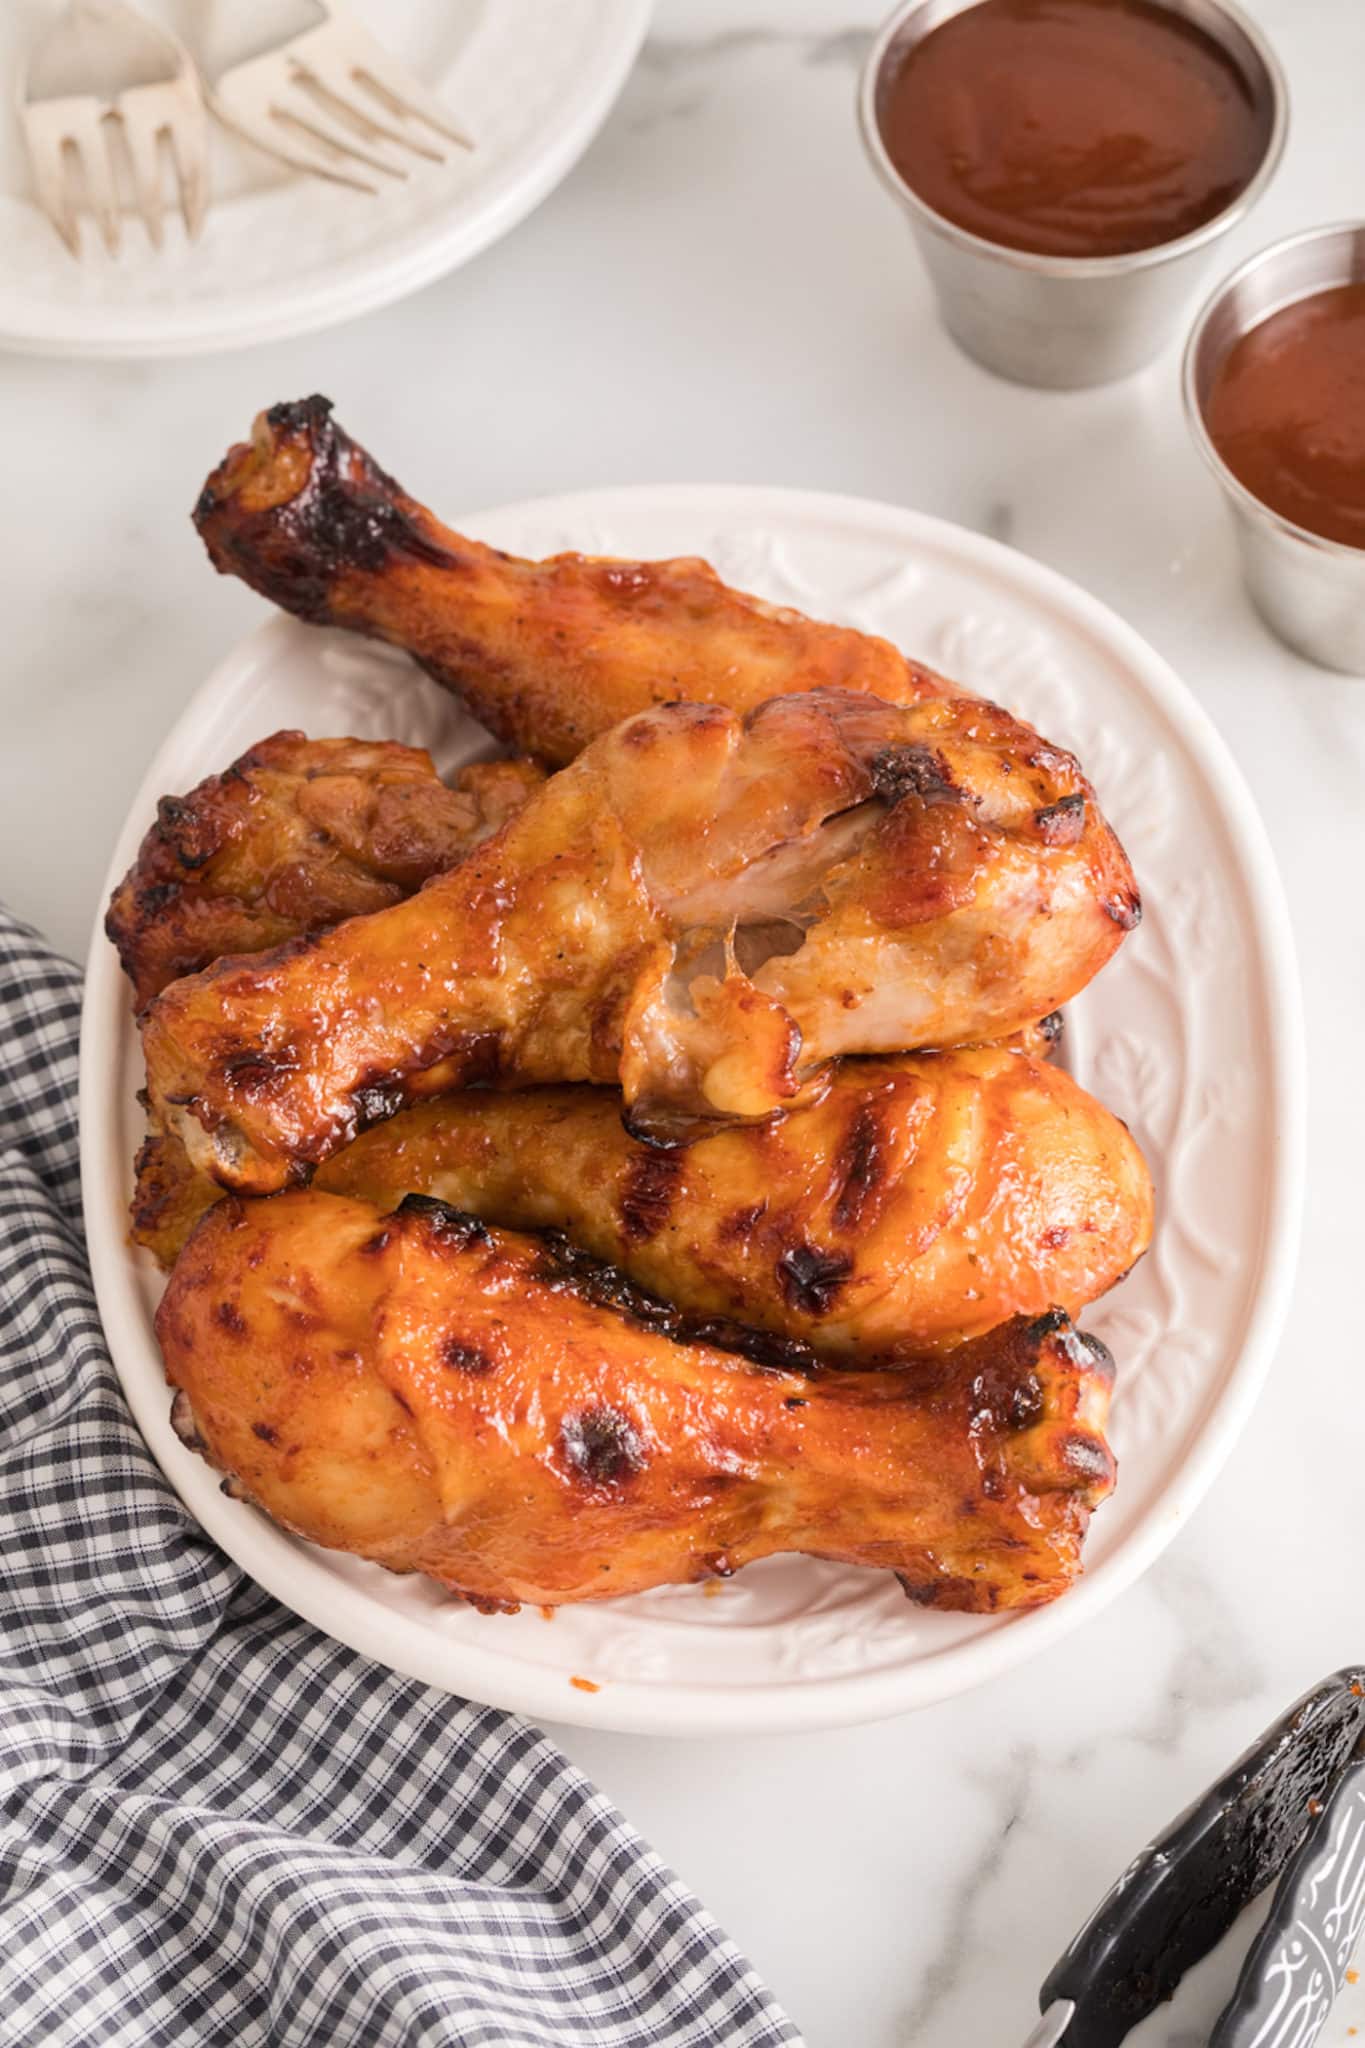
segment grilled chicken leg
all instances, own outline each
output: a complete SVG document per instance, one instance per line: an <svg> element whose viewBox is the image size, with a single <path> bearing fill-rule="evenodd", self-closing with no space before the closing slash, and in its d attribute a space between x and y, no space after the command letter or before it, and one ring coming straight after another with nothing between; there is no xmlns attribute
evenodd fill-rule
<svg viewBox="0 0 1365 2048"><path fill-rule="evenodd" d="M565 1245L494 1231L439 1203L412 1199L387 1218L370 1205L309 1190L260 1204L226 1200L207 1215L180 1259L156 1318L181 1432L277 1520L311 1540L402 1570L421 1570L485 1609L602 1599L729 1571L782 1550L893 1570L917 1603L976 1612L1040 1604L1063 1592L1076 1573L1089 1510L1111 1490L1114 1465L1103 1436L1112 1369L1102 1347L1074 1332L1063 1314L1014 1323L952 1356L900 1374L800 1374L698 1341L673 1312Z"/></svg>
<svg viewBox="0 0 1365 2048"><path fill-rule="evenodd" d="M170 982L227 954L253 952L402 900L498 828L545 777L531 762L511 760L472 764L449 787L439 779L428 753L391 742L309 737L283 730L252 747L223 773L207 778L185 796L164 797L132 867L112 897L105 927L141 1006Z"/></svg>
<svg viewBox="0 0 1365 2048"><path fill-rule="evenodd" d="M416 1107L359 1137L320 1169L314 1186L393 1209L409 1193L425 1194L511 1229L555 1228L689 1314L751 1323L843 1362L885 1363L973 1338L1016 1315L1035 1316L1055 1304L1075 1314L1121 1278L1148 1246L1152 1221L1152 1186L1139 1150L1124 1126L1063 1072L1022 1054L995 1048L840 1065L823 1100L770 1127L742 1127L708 1136L684 1151L658 1152L626 1134L614 1091L577 1087L499 1094L471 1090ZM171 1265L196 1220L222 1191L191 1169L177 1140L151 1140L141 1159L134 1233Z"/></svg>
<svg viewBox="0 0 1365 2048"><path fill-rule="evenodd" d="M950 685L879 638L806 618L728 588L705 562L693 559L643 563L562 555L541 563L519 560L452 532L406 494L335 423L328 400L315 397L275 407L257 418L251 443L234 446L204 487L193 517L216 568L238 576L277 605L311 622L345 627L402 647L507 745L559 766L624 717L669 700L712 702L744 712L781 693L825 686L865 692L902 704L950 692Z"/></svg>
<svg viewBox="0 0 1365 2048"><path fill-rule="evenodd" d="M792 1104L832 1056L979 1041L1011 1032L1069 999L1109 957L1139 913L1130 868L1075 762L996 707L962 699L898 708L839 692L782 697L744 718L714 707L672 706L626 721L543 787L497 836L405 903L246 962L232 960L171 985L143 1014L150 1100L163 1127L181 1136L195 1165L241 1191L272 1192L300 1178L363 1129L413 1100L473 1081L619 1080L637 1127L661 1136L696 1135L680 1119L759 1119Z"/></svg>

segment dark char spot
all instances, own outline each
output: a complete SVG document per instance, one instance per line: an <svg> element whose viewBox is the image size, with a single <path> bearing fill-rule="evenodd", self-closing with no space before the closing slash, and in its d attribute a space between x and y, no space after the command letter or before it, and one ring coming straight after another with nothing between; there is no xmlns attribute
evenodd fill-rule
<svg viewBox="0 0 1365 2048"><path fill-rule="evenodd" d="M267 1096L276 1091L283 1080L297 1070L297 1058L292 1048L285 1047L273 1052L260 1048L246 1049L229 1055L224 1061L224 1072L234 1090L248 1100Z"/></svg>
<svg viewBox="0 0 1365 2048"><path fill-rule="evenodd" d="M964 1576L950 1575L926 1582L910 1580L907 1575L897 1574L898 1580L908 1599L917 1606L955 1610L988 1610L997 1605L998 1591L994 1586L983 1586Z"/></svg>
<svg viewBox="0 0 1365 2048"><path fill-rule="evenodd" d="M253 1434L262 1441L270 1445L278 1443L278 1432L270 1425L264 1422L258 1421L252 1424Z"/></svg>
<svg viewBox="0 0 1365 2048"><path fill-rule="evenodd" d="M893 806L911 797L924 801L955 800L961 795L942 756L925 744L883 748L870 759L869 768L874 795Z"/></svg>
<svg viewBox="0 0 1365 2048"><path fill-rule="evenodd" d="M812 1316L822 1316L828 1312L854 1265L850 1254L825 1250L803 1243L792 1247L781 1255L776 1264L776 1276L781 1292L789 1307Z"/></svg>
<svg viewBox="0 0 1365 2048"><path fill-rule="evenodd" d="M352 1091L351 1100L355 1111L357 1132L362 1132L392 1117L404 1106L405 1092L402 1082L389 1081L363 1084Z"/></svg>
<svg viewBox="0 0 1365 2048"><path fill-rule="evenodd" d="M1112 1453L1102 1439L1081 1431L1067 1433L1058 1446L1062 1470L1072 1479L1088 1484L1106 1484L1112 1481L1116 1467Z"/></svg>
<svg viewBox="0 0 1365 2048"><path fill-rule="evenodd" d="M1069 846L1078 842L1084 830L1086 802L1084 793L1076 792L1034 812L1034 824L1045 843L1057 846Z"/></svg>
<svg viewBox="0 0 1365 2048"><path fill-rule="evenodd" d="M676 1342L705 1344L737 1355L765 1370L813 1375L820 1369L814 1353L805 1343L726 1318L690 1316L639 1287L616 1268L584 1252L561 1232L549 1230L538 1233L541 1247L532 1276L555 1292L571 1293L593 1307L611 1310L642 1329Z"/></svg>
<svg viewBox="0 0 1365 2048"><path fill-rule="evenodd" d="M233 1336L242 1337L247 1334L247 1323L237 1307L229 1301L219 1301L213 1311L215 1321Z"/></svg>
<svg viewBox="0 0 1365 2048"><path fill-rule="evenodd" d="M810 1346L801 1341L724 1318L710 1318L684 1325L687 1339L733 1353L765 1371L815 1377L821 1372L821 1363Z"/></svg>
<svg viewBox="0 0 1365 2048"><path fill-rule="evenodd" d="M1101 900L1101 908L1125 932L1135 929L1141 920L1142 911L1140 898L1134 889Z"/></svg>
<svg viewBox="0 0 1365 2048"><path fill-rule="evenodd" d="M422 531L394 481L334 423L329 400L316 396L272 408L266 418L275 433L306 438L312 455L307 481L294 498L257 516L236 514L243 533L225 535L227 547L241 549L251 583L297 614L323 616L334 580L344 569L378 572L394 552L441 564L450 560L449 553ZM219 506L211 481L195 507L196 524L211 526Z"/></svg>
<svg viewBox="0 0 1365 2048"><path fill-rule="evenodd" d="M178 1439L186 1448L198 1452L205 1450L204 1440L198 1429L188 1395L181 1389L174 1394L170 1415L171 1425Z"/></svg>
<svg viewBox="0 0 1365 2048"><path fill-rule="evenodd" d="M425 1222L429 1233L438 1243L456 1249L466 1249L489 1241L489 1232L477 1217L431 1197L409 1194L404 1199L394 1214L418 1216Z"/></svg>
<svg viewBox="0 0 1365 2048"><path fill-rule="evenodd" d="M1068 1326L1060 1341L1066 1356L1071 1363L1108 1385L1112 1385L1115 1377L1115 1363L1112 1355L1105 1344L1093 1334Z"/></svg>
<svg viewBox="0 0 1365 2048"><path fill-rule="evenodd" d="M642 1438L627 1416L610 1406L598 1406L564 1417L560 1435L564 1455L572 1470L594 1486L602 1487L620 1484L642 1468L646 1460Z"/></svg>
<svg viewBox="0 0 1365 2048"><path fill-rule="evenodd" d="M1004 1361L989 1367L974 1378L968 1391L973 1432L1022 1431L1037 1422L1043 1414L1044 1398L1041 1383L1032 1371L1019 1372L1017 1368Z"/></svg>
<svg viewBox="0 0 1365 2048"><path fill-rule="evenodd" d="M448 1335L440 1341L439 1352L441 1361L448 1369L473 1377L484 1377L495 1369L495 1361L482 1348L466 1343L456 1336Z"/></svg>

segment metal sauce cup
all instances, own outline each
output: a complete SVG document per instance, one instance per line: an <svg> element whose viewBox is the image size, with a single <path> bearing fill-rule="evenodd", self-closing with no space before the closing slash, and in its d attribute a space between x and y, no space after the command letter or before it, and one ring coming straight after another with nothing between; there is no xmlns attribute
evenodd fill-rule
<svg viewBox="0 0 1365 2048"><path fill-rule="evenodd" d="M950 334L969 355L999 375L1029 385L1066 388L1109 382L1145 367L1176 330L1191 291L1219 239L1246 215L1271 179L1283 152L1288 120L1288 91L1277 58L1258 29L1231 0L1163 0L1163 6L1206 32L1231 56L1254 94L1271 108L1271 131L1263 159L1250 182L1223 211L1186 236L1127 254L1088 259L1039 255L993 243L950 222L918 196L895 167L883 141L879 116L885 85L908 49L977 0L908 0L887 20L864 67L859 90L859 121L871 162L904 210L936 292L941 317Z"/></svg>
<svg viewBox="0 0 1365 2048"><path fill-rule="evenodd" d="M1198 317L1185 352L1183 379L1186 411L1197 444L1225 493L1232 512L1247 593L1271 629L1294 649L1324 667L1365 675L1365 550L1306 531L1260 501L1227 468L1209 436L1203 411L1218 367L1241 336L1275 312L1323 289L1365 280L1365 223L1347 223L1307 231L1277 242L1248 260L1219 287Z"/></svg>

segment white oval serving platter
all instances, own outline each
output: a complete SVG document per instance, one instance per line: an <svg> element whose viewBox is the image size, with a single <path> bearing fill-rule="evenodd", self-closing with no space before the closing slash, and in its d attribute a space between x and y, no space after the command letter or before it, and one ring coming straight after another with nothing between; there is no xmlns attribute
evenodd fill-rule
<svg viewBox="0 0 1365 2048"><path fill-rule="evenodd" d="M1114 614L1054 573L994 542L927 517L859 500L781 490L683 487L595 492L469 515L465 530L518 553L706 554L735 585L879 633L1035 721L1049 737L1077 749L1133 859L1146 900L1143 924L1070 1011L1069 1064L1135 1130L1153 1167L1160 1203L1155 1246L1133 1275L1084 1319L1116 1353L1118 1492L1094 1519L1083 1581L1058 1603L1032 1613L983 1619L927 1613L910 1605L889 1577L800 1559L769 1560L717 1588L687 1587L602 1605L485 1618L435 1588L299 1542L220 1490L217 1476L175 1439L151 1318L161 1282L149 1259L126 1244L126 1205L140 1129L138 1044L115 954L98 932L90 956L82 1037L81 1108L86 1219L96 1288L114 1360L151 1449L190 1509L229 1554L288 1606L374 1659L458 1693L542 1717L631 1731L705 1733L794 1729L879 1718L947 1697L999 1674L1080 1624L1148 1567L1204 1494L1248 1416L1272 1355L1292 1280L1303 1177L1304 1056L1297 976L1286 908L1262 824L1221 738L1173 672ZM425 743L444 769L490 748L486 737L401 655L277 617L250 635L203 685L154 761L112 856L108 887L127 869L161 792L184 790L280 726Z"/></svg>
<svg viewBox="0 0 1365 2048"><path fill-rule="evenodd" d="M166 246L158 253L130 217L118 258L110 257L87 222L82 261L74 261L32 200L13 96L0 105L0 347L61 356L102 357L181 355L230 348L320 329L390 303L467 261L518 223L560 182L601 126L628 76L649 21L647 0L350 0L354 14L440 96L478 146L367 195L289 170L214 124L210 128L211 206L199 240L191 244L169 216ZM230 39L238 29L271 19L258 0L248 25L206 8L201 0L139 0L147 16L178 32L209 75L245 52ZM10 79L53 12L50 0L8 0L0 10L0 76ZM274 9L287 34L311 19L306 6Z"/></svg>

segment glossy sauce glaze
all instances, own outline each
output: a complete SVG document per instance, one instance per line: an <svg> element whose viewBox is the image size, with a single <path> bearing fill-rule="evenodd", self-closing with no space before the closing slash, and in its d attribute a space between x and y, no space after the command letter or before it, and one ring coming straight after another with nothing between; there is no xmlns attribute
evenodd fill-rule
<svg viewBox="0 0 1365 2048"><path fill-rule="evenodd" d="M1207 430L1225 465L1252 494L1277 513L1312 532L1347 545L1365 548L1365 282L1355 282L1318 292L1268 317L1240 338L1217 369L1204 410Z"/></svg>
<svg viewBox="0 0 1365 2048"><path fill-rule="evenodd" d="M1221 213L1252 180L1270 142L1272 111L1213 37L1150 0L982 0L934 29L898 59L894 46L878 93L878 123L887 152L910 188L945 219L992 243L1045 255L1085 258L1133 252L1181 238Z"/></svg>

